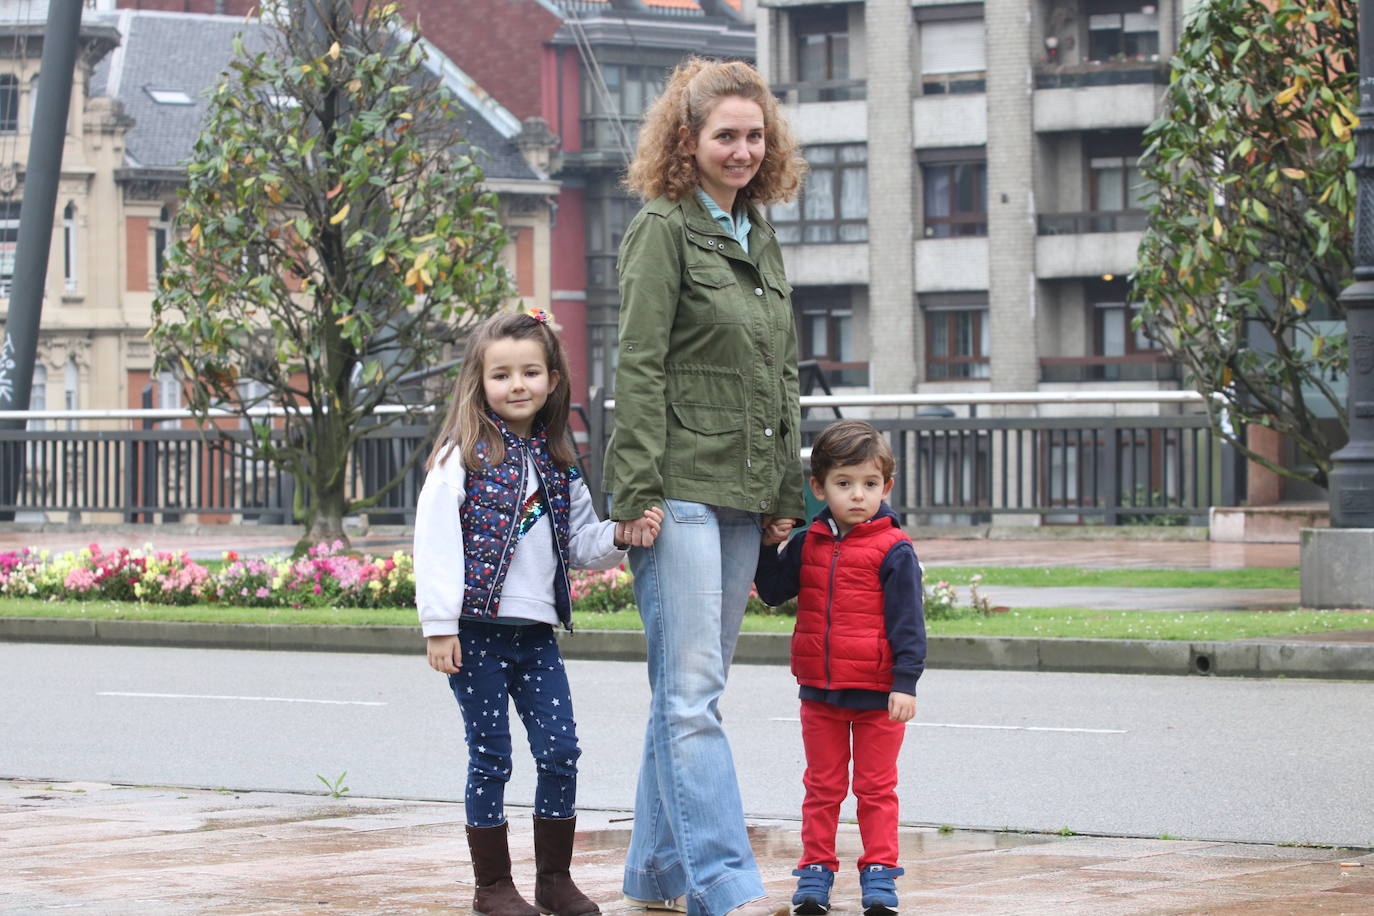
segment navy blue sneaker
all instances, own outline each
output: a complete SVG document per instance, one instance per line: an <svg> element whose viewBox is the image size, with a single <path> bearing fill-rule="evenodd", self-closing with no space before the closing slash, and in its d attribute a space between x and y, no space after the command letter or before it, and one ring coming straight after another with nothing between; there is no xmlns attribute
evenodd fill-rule
<svg viewBox="0 0 1374 916"><path fill-rule="evenodd" d="M799 878L796 891L792 899L793 911L798 916L822 916L830 911L830 894L835 878L835 872L819 864L810 864L795 870L791 873Z"/></svg>
<svg viewBox="0 0 1374 916"><path fill-rule="evenodd" d="M890 868L875 864L862 868L859 872L864 916L895 916L898 912L898 900L894 879L904 874L904 869L897 867Z"/></svg>

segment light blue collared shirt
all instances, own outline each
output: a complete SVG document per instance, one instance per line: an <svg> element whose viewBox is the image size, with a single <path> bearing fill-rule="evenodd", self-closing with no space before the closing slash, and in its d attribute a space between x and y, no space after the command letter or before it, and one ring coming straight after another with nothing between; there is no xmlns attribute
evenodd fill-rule
<svg viewBox="0 0 1374 916"><path fill-rule="evenodd" d="M710 214L740 245L747 255L749 250L748 236L752 226L747 214L747 208L741 206L737 216L733 218L722 210L714 200L699 186L696 191L698 197Z"/></svg>

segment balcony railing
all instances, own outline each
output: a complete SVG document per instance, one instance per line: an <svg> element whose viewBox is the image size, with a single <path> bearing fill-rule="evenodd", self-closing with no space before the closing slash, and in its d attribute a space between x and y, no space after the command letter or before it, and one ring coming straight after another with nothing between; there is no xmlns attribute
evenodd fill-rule
<svg viewBox="0 0 1374 916"><path fill-rule="evenodd" d="M1041 64L1035 71L1035 89L1086 88L1142 84L1168 86L1169 72L1167 64L1147 61L1125 61L1121 62L1092 62L1071 65Z"/></svg>
<svg viewBox="0 0 1374 916"><path fill-rule="evenodd" d="M1123 356L1049 357L1040 358L1041 382L1150 381L1178 381L1181 376L1178 365L1161 354L1153 353L1139 353Z"/></svg>
<svg viewBox="0 0 1374 916"><path fill-rule="evenodd" d="M581 135L582 153L604 152L624 155L627 149L632 154L636 142L640 124L640 116L618 115L583 115L581 119Z"/></svg>
<svg viewBox="0 0 1374 916"><path fill-rule="evenodd" d="M974 73L930 74L922 76L922 93L927 96L936 95L973 94L986 92L986 80L984 72Z"/></svg>
<svg viewBox="0 0 1374 916"><path fill-rule="evenodd" d="M781 100L787 103L833 102L844 101L860 101L866 99L866 79L844 79L842 80L819 80L800 82L774 84L772 88L775 95Z"/></svg>
<svg viewBox="0 0 1374 916"><path fill-rule="evenodd" d="M1148 214L1147 210L1090 211L1069 213L1043 213L1037 215L1037 230L1039 235L1069 235L1094 233L1137 232L1145 230Z"/></svg>

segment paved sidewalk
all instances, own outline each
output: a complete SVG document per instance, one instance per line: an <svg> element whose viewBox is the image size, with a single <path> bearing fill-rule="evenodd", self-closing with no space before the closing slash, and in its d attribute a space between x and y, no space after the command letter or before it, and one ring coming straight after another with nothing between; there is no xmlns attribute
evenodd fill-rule
<svg viewBox="0 0 1374 916"><path fill-rule="evenodd" d="M65 911L115 916L290 916L298 914L467 914L473 886L460 805L419 801L34 781L0 780L0 915ZM1197 841L990 833L907 827L900 838L906 876L899 881L904 910L951 916L1092 916L1364 914L1374 913L1374 855L1369 852ZM643 914L620 901L620 879L631 819L623 812L583 811L574 875L607 916ZM770 894L789 898L800 844L797 822L752 820L750 837ZM527 808L511 810L511 839L517 885L532 894L531 822ZM859 914L856 875L845 867L835 888L836 914ZM851 863L861 849L856 827L843 825L839 835L841 859Z"/></svg>

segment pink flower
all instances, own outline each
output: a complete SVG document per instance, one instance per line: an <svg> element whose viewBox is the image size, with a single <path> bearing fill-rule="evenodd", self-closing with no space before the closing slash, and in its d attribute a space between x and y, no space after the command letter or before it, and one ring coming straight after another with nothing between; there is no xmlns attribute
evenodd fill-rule
<svg viewBox="0 0 1374 916"><path fill-rule="evenodd" d="M265 587L259 587L256 592L256 597L261 598L267 598L270 594L270 590Z"/></svg>

